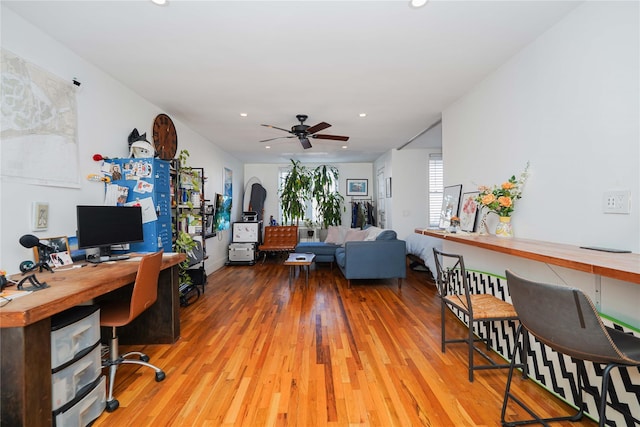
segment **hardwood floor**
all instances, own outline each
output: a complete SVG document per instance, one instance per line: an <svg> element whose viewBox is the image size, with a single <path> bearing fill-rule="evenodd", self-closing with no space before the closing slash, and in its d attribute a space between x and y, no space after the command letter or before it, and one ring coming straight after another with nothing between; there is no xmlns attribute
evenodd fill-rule
<svg viewBox="0 0 640 427"><path fill-rule="evenodd" d="M467 381L466 346L448 345L445 355L440 350L440 312L434 286L426 281L426 273L410 271L400 291L395 280L354 281L351 290L337 268L323 264L311 267L309 288L304 290L304 274L297 277L294 290L288 287L288 269L275 259L268 259L265 265L226 267L209 275L205 294L193 305L181 309L181 338L175 345L157 345L144 347L152 362L163 368L168 376L163 382L156 384L152 370L127 364L119 368L114 392L121 405L115 412L102 414L94 426L492 426L498 426L506 376L506 370L478 371L472 384ZM543 416L569 413L568 407L531 381L522 381L518 375L513 387ZM448 330L464 333L464 328L452 315L448 320ZM594 426L594 422L587 420L581 423L563 425ZM135 348L122 345L121 350Z"/></svg>

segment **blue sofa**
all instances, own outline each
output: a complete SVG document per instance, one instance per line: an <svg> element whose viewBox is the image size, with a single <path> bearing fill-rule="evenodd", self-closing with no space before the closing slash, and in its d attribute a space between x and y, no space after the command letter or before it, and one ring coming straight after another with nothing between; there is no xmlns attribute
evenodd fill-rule
<svg viewBox="0 0 640 427"><path fill-rule="evenodd" d="M348 241L343 246L336 249L335 256L336 262L348 282L348 287L351 288L351 279L398 279L398 287L401 287L402 279L406 278L406 242L398 239L394 230L384 230L374 241Z"/></svg>
<svg viewBox="0 0 640 427"><path fill-rule="evenodd" d="M333 263L335 259L335 253L337 249L340 245L330 243L322 242L301 242L296 245L295 252L298 253L314 253L316 256L314 260L316 262L326 262Z"/></svg>

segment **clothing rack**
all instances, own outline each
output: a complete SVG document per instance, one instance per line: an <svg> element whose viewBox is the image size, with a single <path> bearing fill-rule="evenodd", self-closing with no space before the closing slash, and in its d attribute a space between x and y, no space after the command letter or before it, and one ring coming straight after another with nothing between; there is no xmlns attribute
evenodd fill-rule
<svg viewBox="0 0 640 427"><path fill-rule="evenodd" d="M350 201L351 205L351 228L362 228L366 225L376 225L375 210L375 205L372 197L363 197L365 198L352 197Z"/></svg>

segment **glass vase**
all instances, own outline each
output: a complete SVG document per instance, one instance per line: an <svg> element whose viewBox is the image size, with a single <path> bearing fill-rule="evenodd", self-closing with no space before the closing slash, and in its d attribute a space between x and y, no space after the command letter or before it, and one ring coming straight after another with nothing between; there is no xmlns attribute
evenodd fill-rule
<svg viewBox="0 0 640 427"><path fill-rule="evenodd" d="M497 237L509 238L513 237L513 231L511 221L511 217L501 216L497 225L495 233Z"/></svg>

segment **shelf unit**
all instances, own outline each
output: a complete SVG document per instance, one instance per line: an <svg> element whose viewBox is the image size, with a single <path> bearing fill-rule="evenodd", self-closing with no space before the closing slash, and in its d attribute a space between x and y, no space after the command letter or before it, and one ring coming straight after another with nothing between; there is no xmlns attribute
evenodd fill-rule
<svg viewBox="0 0 640 427"><path fill-rule="evenodd" d="M204 194L206 177L203 168L195 167L181 167L179 160L175 159L171 162L171 203L173 223L173 235L174 251L179 251L175 244L179 232L186 232L195 240L200 242L201 247L193 251L196 255L195 259L187 254L187 258L190 262L188 272L196 286L201 286L203 293L206 280L204 265L206 257L206 238L216 234L207 233L206 226L207 220L214 215L210 207L209 201Z"/></svg>

